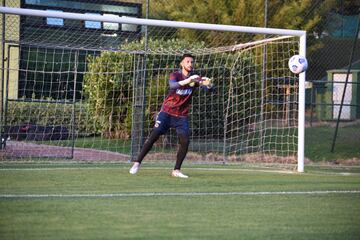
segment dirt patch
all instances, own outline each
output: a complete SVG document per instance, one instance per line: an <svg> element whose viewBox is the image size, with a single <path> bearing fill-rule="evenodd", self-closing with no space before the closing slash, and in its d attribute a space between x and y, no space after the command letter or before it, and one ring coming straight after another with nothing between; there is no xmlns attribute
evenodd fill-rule
<svg viewBox="0 0 360 240"><path fill-rule="evenodd" d="M334 162L332 163L338 165L354 166L360 166L360 158L354 158L350 159L342 160L338 160Z"/></svg>
<svg viewBox="0 0 360 240"><path fill-rule="evenodd" d="M6 148L0 151L0 159L13 158L70 158L74 160L85 161L127 161L131 158L129 155L108 151L91 149L87 148L73 148L69 147L53 146L42 144L27 143L23 142L9 141L6 146Z"/></svg>
<svg viewBox="0 0 360 240"><path fill-rule="evenodd" d="M306 127L330 127L335 128L337 123L335 122L337 121L315 121L317 122L312 122L310 126L310 122L307 122L305 126ZM358 120L348 121L342 121L339 123L339 127L345 127L349 126L360 125L360 119L356 119Z"/></svg>

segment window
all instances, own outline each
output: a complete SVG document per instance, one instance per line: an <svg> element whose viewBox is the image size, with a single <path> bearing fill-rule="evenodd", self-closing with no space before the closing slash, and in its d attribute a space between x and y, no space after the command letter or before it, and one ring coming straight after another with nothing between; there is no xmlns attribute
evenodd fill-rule
<svg viewBox="0 0 360 240"><path fill-rule="evenodd" d="M46 19L47 25L58 26L64 26L64 19L60 18L50 18L50 17ZM46 11L57 12L63 12L60 10L48 10Z"/></svg>
<svg viewBox="0 0 360 240"><path fill-rule="evenodd" d="M121 2L124 0L55 0L20 0L22 8L36 9L57 12L69 12L85 14L91 14L99 16L108 16L113 17L117 16L140 17L141 15L142 4L135 3L127 1ZM72 29L79 31L87 31L97 35L101 30L101 34L113 34L122 31L129 34L141 32L141 27L137 25L116 23L110 21L106 22L103 22L95 20L81 21L66 19L59 17L46 17L44 18L39 18L39 23L35 25L45 24L48 28L57 31L61 28L65 30ZM30 28L36 28L32 19L28 21L28 17L24 17L23 26L31 32Z"/></svg>
<svg viewBox="0 0 360 240"><path fill-rule="evenodd" d="M85 21L85 28L92 29L101 29L101 22L95 21ZM101 14L91 13L87 13L85 14L89 14L101 16Z"/></svg>
<svg viewBox="0 0 360 240"><path fill-rule="evenodd" d="M129 24L122 24L122 31L132 32L136 32L137 30L138 25L137 27L137 25Z"/></svg>
<svg viewBox="0 0 360 240"><path fill-rule="evenodd" d="M138 14L140 10L140 6L139 5L124 3L122 4L127 4L124 6L112 4L98 3L91 3L84 1L72 1L68 0L64 1L54 0L25 0L25 4L39 6L53 7L60 8L69 8L81 10L96 11L100 11L116 13L130 14L133 15Z"/></svg>
<svg viewBox="0 0 360 240"><path fill-rule="evenodd" d="M104 29L109 30L119 30L119 25L118 23L104 22ZM102 14L105 16L116 16L118 15L110 14Z"/></svg>

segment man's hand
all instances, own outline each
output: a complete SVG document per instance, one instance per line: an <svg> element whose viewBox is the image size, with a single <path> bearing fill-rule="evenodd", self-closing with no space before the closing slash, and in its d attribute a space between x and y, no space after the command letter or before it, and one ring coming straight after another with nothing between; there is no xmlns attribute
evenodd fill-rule
<svg viewBox="0 0 360 240"><path fill-rule="evenodd" d="M178 82L180 86L181 84L181 86L190 85L192 87L194 86L196 82L199 82L200 76L198 75L193 75L188 78L184 80Z"/></svg>
<svg viewBox="0 0 360 240"><path fill-rule="evenodd" d="M200 86L205 86L209 89L213 87L213 84L211 79L207 77L202 77L200 82Z"/></svg>
<svg viewBox="0 0 360 240"><path fill-rule="evenodd" d="M193 75L188 78L191 82L199 82L200 78L200 76L198 75Z"/></svg>
<svg viewBox="0 0 360 240"><path fill-rule="evenodd" d="M190 77L188 78L192 80L191 81L189 84L190 87L194 87L197 82L198 84L200 79L201 79L199 75L193 75Z"/></svg>

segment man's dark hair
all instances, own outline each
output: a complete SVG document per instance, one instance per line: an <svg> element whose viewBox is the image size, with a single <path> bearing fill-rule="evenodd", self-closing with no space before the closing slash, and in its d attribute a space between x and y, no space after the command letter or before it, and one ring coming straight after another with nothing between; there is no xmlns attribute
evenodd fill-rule
<svg viewBox="0 0 360 240"><path fill-rule="evenodd" d="M182 62L184 58L189 57L193 58L194 60L194 56L188 53L186 53L182 55L180 62Z"/></svg>

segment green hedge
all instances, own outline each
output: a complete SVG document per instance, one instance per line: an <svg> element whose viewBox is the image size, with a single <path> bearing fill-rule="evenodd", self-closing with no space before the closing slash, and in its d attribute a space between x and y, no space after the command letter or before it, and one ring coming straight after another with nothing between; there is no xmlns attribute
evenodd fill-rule
<svg viewBox="0 0 360 240"><path fill-rule="evenodd" d="M49 102L21 101L21 100L14 102L15 101L8 102L8 106L6 114L6 125L11 126L27 124L34 124L46 126L64 126L70 129L73 122L74 124L76 133L80 135L87 135L96 133L94 125L94 120L88 112L88 108L87 104L83 103L69 104ZM74 121L72 120L73 112L73 108L75 108L75 116Z"/></svg>

